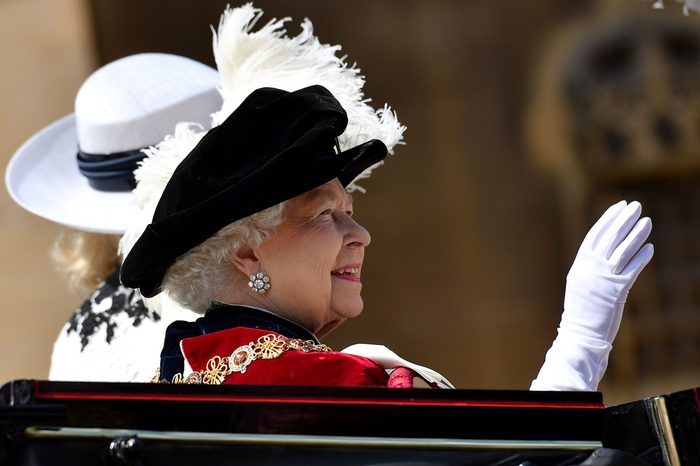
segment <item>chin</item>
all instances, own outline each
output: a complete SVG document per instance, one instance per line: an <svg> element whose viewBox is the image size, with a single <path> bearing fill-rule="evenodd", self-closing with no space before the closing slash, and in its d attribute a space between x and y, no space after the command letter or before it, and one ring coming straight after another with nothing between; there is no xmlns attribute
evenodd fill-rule
<svg viewBox="0 0 700 466"><path fill-rule="evenodd" d="M356 317L362 313L364 305L362 298L359 296L353 296L352 299L348 299L343 301L342 305L332 305L333 313L336 315L341 316L344 320Z"/></svg>

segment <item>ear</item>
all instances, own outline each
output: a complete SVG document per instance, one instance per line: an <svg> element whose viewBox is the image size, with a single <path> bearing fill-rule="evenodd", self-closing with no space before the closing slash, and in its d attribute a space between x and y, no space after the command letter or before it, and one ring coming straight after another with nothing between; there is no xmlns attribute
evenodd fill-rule
<svg viewBox="0 0 700 466"><path fill-rule="evenodd" d="M231 256L231 263L247 277L256 273L259 271L259 259L256 254L254 249L247 246L242 246Z"/></svg>

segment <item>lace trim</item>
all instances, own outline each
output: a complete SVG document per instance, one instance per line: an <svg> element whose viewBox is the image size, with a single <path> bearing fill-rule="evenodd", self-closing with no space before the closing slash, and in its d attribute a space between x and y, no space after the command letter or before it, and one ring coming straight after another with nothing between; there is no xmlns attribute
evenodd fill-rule
<svg viewBox="0 0 700 466"><path fill-rule="evenodd" d="M281 335L269 334L260 337L256 342L251 342L236 348L230 356L223 357L215 356L208 360L204 370L192 372L186 378L180 373L174 375L171 381L160 378L160 369L157 369L151 382L156 383L191 384L203 384L218 385L223 383L227 376L237 372L245 373L249 365L257 359L274 359L291 350L299 350L305 352L331 352L331 348L323 344L319 344L311 340L292 339Z"/></svg>

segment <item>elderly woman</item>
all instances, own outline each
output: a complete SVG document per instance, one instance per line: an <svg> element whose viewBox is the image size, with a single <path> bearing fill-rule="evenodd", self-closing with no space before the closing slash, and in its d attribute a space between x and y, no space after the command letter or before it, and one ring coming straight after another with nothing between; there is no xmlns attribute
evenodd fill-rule
<svg viewBox="0 0 700 466"><path fill-rule="evenodd" d="M338 142L348 123L346 112L330 92L319 85L291 92L270 88L256 89L221 125L209 131L175 170L156 207L153 219L126 257L121 271L122 282L150 298L164 290L186 308L207 313L195 322L176 322L168 328L161 356L160 378L167 381L220 384L285 384L367 386L410 386L405 367L388 373L387 369L411 365L386 354L367 354L371 357L332 351L318 341L348 318L355 317L363 310L361 272L365 248L370 242L370 234L352 218L352 200L343 188L388 154L384 143L373 139L341 152ZM571 273L559 337L550 351L535 388L592 388L601 378L630 287L653 253L652 245L643 245L651 229L649 219L640 219L640 204L620 202L609 209L586 237Z"/></svg>

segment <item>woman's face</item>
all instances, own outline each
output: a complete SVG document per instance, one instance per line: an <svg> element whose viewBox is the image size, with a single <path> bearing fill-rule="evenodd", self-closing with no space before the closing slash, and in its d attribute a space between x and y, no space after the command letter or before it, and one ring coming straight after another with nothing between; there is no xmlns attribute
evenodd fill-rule
<svg viewBox="0 0 700 466"><path fill-rule="evenodd" d="M319 336L324 336L346 319L359 315L363 307L360 275L364 254L364 249L370 242L370 234L352 218L352 198L347 194L339 181L335 179L313 190L288 201L284 220L273 237L254 250L259 261L260 270L270 276L272 288L264 295L260 295L270 310L298 323Z"/></svg>

